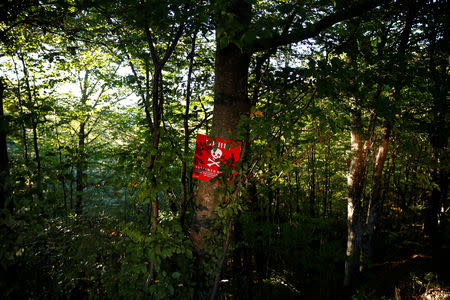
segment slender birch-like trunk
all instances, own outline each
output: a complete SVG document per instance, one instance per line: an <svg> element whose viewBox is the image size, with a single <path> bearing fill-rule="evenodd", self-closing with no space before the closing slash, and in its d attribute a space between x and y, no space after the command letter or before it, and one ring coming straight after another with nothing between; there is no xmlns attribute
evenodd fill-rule
<svg viewBox="0 0 450 300"><path fill-rule="evenodd" d="M360 253L362 238L362 196L364 184L367 161L371 146L375 119L373 114L371 118L369 128L369 137L365 142L362 133L361 112L353 112L351 115L351 160L347 177L348 195L347 200L348 204L347 215L347 224L348 228L347 245L344 280L344 286L347 287L358 281L360 273Z"/></svg>
<svg viewBox="0 0 450 300"><path fill-rule="evenodd" d="M390 142L391 127L388 123L384 128L383 136L380 144L377 149L374 164L374 171L370 196L368 205L366 223L366 227L362 242L362 261L363 267L368 262L370 262L373 258L373 237L378 219L378 212L382 189L382 182L383 170L387 155Z"/></svg>

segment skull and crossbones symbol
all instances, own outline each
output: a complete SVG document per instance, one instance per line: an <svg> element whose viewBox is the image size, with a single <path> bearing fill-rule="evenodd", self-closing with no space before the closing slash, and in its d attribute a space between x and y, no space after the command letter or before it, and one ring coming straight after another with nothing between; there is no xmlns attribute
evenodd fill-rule
<svg viewBox="0 0 450 300"><path fill-rule="evenodd" d="M207 164L209 167L213 165L217 165L215 166L219 167L219 163L221 162L216 160L220 159L223 153L222 152L220 149L216 149L214 152L214 149L211 149L211 155L213 159L209 158L207 159L212 163Z"/></svg>

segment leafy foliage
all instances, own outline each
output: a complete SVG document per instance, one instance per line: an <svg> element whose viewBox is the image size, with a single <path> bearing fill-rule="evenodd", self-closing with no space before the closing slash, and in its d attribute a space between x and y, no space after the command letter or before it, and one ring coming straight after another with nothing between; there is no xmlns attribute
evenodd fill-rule
<svg viewBox="0 0 450 300"><path fill-rule="evenodd" d="M37 298L208 299L215 284L221 298L263 299L296 297L313 298L351 297L352 292L341 288L346 258L349 192L349 166L357 153L352 153L350 133L359 133L368 148L361 179L361 227L367 227L377 170L377 155L387 125L393 130L379 182L380 198L372 261L367 261L353 299L368 299L395 296L393 288L383 294L369 284L380 263L416 257L432 257L431 268L410 278L415 296L446 275L439 263L449 246L448 199L448 5L443 1L398 1L392 5L374 1L318 1L314 2L282 1L95 1L9 1L0 8L0 80L4 83L0 132L6 139L6 159L1 156L2 192L0 211L0 293L7 299ZM217 53L231 48L250 59L248 74L243 74L247 107L233 138L243 142L242 157L235 170L223 166L212 198L218 200L205 238L212 249L194 250L190 238L196 213L197 181L191 179L196 133L209 133L220 114L214 71L219 69L234 75L231 61L216 62ZM361 116L356 130L352 119L355 115ZM398 289L400 278L391 279ZM236 107L223 109L235 113Z"/></svg>

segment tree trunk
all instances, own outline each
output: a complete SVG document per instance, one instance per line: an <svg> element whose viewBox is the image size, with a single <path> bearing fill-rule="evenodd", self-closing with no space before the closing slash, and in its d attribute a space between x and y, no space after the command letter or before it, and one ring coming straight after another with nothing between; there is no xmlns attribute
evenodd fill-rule
<svg viewBox="0 0 450 300"><path fill-rule="evenodd" d="M362 252L363 262L362 260L363 267L368 262L373 261L373 246L372 241L378 218L378 210L382 188L382 180L383 170L388 150L390 140L391 128L389 124L388 123L384 129L384 131L382 139L377 151L374 163L374 173L373 175L371 192L368 207L366 222L366 229L363 237Z"/></svg>
<svg viewBox="0 0 450 300"><path fill-rule="evenodd" d="M0 78L0 209L7 207L12 211L12 203L8 202L8 195L9 187L8 189L9 172L8 151L6 138L7 134L8 124L6 119L4 115L3 106L3 101L4 89L5 89L2 78Z"/></svg>
<svg viewBox="0 0 450 300"><path fill-rule="evenodd" d="M177 30L173 35L173 39L165 51L163 56L159 57L154 45L152 33L148 27L144 28L146 39L153 63L154 71L152 80L151 99L153 117L153 121L149 114L148 102L150 90L149 81L150 67L147 60L145 61L146 85L145 95L143 95L147 121L152 132L152 146L154 151L150 158L147 168L150 174L150 178L153 188L156 188L157 181L156 178L156 174L153 172L156 158L159 154L160 133L160 129L162 118L164 104L163 89L162 71L167 61L172 54L184 30L184 24L180 24ZM151 200L152 204L152 228L155 229L158 223L159 215L159 211L158 196ZM154 268L154 262L151 262L151 268ZM151 271L149 277L152 277Z"/></svg>
<svg viewBox="0 0 450 300"><path fill-rule="evenodd" d="M164 99L162 95L162 69L156 67L153 77L152 90L152 99L153 121L153 133L152 131L153 142L152 144L154 153L150 156L150 162L148 168L150 175L150 180L154 190L157 186L157 181L156 174L153 172L154 170L156 158L159 154L160 131L162 114L163 110ZM152 213L151 218L152 229L156 230L156 227L159 221L159 203L158 194L156 193L154 199L151 195L151 199ZM154 270L154 262L151 262L150 268Z"/></svg>
<svg viewBox="0 0 450 300"><path fill-rule="evenodd" d="M228 138L235 138L238 126L241 116L250 114L250 103L247 90L248 80L248 73L250 58L250 54L244 52L235 45L231 43L224 47L220 47L219 38L217 36L217 48L215 58L214 107L211 134L217 137ZM193 225L191 231L191 238L195 251L200 252L205 248L204 241L205 234L219 200L215 191L218 186L213 182L199 181L198 186L196 204ZM237 19L241 21L241 24L248 25L249 21L251 7L243 1L233 1L228 10L237 15ZM225 20L218 18L216 28L224 27Z"/></svg>
<svg viewBox="0 0 450 300"><path fill-rule="evenodd" d="M39 115L35 116L33 114L31 118L33 137L33 146L35 154L35 158L37 166L37 173L36 177L37 185L37 189L39 197L42 198L42 185L41 164L40 155L38 143L37 127L39 120ZM24 77L26 85L26 90L28 97L29 104L33 106L34 112L38 111L36 95L33 98L32 92L28 69L26 65L24 56L21 54L20 58L23 68Z"/></svg>
<svg viewBox="0 0 450 300"><path fill-rule="evenodd" d="M86 135L85 132L85 124L83 121L80 125L80 130L78 134L78 153L76 168L76 199L75 210L77 214L82 214L83 206L83 200L84 184L85 155L84 148Z"/></svg>
<svg viewBox="0 0 450 300"><path fill-rule="evenodd" d="M173 38L166 49L163 56L160 58L153 42L154 37L149 27L143 27L145 33L147 45L150 52L151 59L154 67L152 81L152 87L150 92L150 67L148 59L144 59L145 67L145 93L141 89L141 93L146 115L146 120L152 133L152 152L150 160L146 166L148 170L149 178L153 189L157 189L157 178L154 170L157 156L159 155L160 131L164 107L163 86L163 82L162 71L167 61L172 54L184 30L184 24L180 24L176 32L173 33ZM149 220L152 230L155 231L159 221L159 201L157 193L154 197L150 196L152 211ZM149 273L144 286L146 288L153 283L155 276L155 262L151 261L148 269ZM135 76L139 78L130 59L130 65ZM151 99L152 116L150 116L149 105Z"/></svg>
<svg viewBox="0 0 450 300"><path fill-rule="evenodd" d="M432 115L429 131L429 136L432 147L432 152L434 163L431 174L432 180L434 184L427 208L425 224L425 231L428 235L430 240L433 262L437 269L442 269L442 260L445 256L442 249L443 243L443 233L445 223L448 222L445 216L448 203L448 145L449 131L448 120L449 116L448 95L448 70L449 64L448 59L448 55L441 53L438 42L437 32L433 32L433 38L430 51L430 74L433 84L431 89L433 98ZM448 42L448 31L445 31L445 38Z"/></svg>
<svg viewBox="0 0 450 300"><path fill-rule="evenodd" d="M65 169L63 162L63 158L61 149L60 138L56 121L55 124L55 132L57 144L58 157L59 161L59 173L58 177L61 183L62 191L63 189L63 193L64 207L66 213L68 208L67 203L67 195L65 177L64 171ZM56 112L55 114L55 121L56 119Z"/></svg>
<svg viewBox="0 0 450 300"><path fill-rule="evenodd" d="M310 172L309 193L309 209L310 215L311 217L315 217L315 213L316 193L316 176L315 155L315 149L313 148L309 159L310 163Z"/></svg>
<svg viewBox="0 0 450 300"><path fill-rule="evenodd" d="M184 150L183 152L185 157L189 151L189 141L190 137L189 122L189 115L191 92L191 86L193 67L194 57L195 53L196 33L192 36L192 42L190 55L189 60L189 67L187 81L185 110L183 123L184 131ZM182 195L180 209L180 224L183 229L187 207L187 201L189 198L187 176L187 167L186 158L182 159L181 178L181 187Z"/></svg>
<svg viewBox="0 0 450 300"><path fill-rule="evenodd" d="M69 192L70 198L70 210L72 211L74 207L73 202L73 190L74 176L75 178L73 171L74 171L74 167L72 164L70 172L70 179L69 188L70 194Z"/></svg>
<svg viewBox="0 0 450 300"><path fill-rule="evenodd" d="M18 70L17 65L14 59L12 59L14 66L15 71L17 80L17 97L20 110L21 124L22 136L23 154L25 165L29 169L28 150L26 132L26 130L24 118L23 104L20 85L19 74Z"/></svg>
<svg viewBox="0 0 450 300"><path fill-rule="evenodd" d="M37 167L37 177L36 175L37 181L37 188L38 194L42 199L42 178L41 163L39 147L38 141L37 128L37 122L38 121L33 118L32 122L33 142L33 146L35 154L35 158Z"/></svg>
<svg viewBox="0 0 450 300"><path fill-rule="evenodd" d="M329 216L328 215L328 213L331 212L331 203L332 203L330 195L330 190L331 182L330 175L331 177L330 166L330 161L331 161L330 157L331 153L330 140L327 140L327 144L325 160L325 186L324 190L323 209L323 217ZM328 209L328 206L330 206L330 209Z"/></svg>
<svg viewBox="0 0 450 300"><path fill-rule="evenodd" d="M348 193L348 197L347 224L348 228L347 245L344 280L344 286L347 287L353 284L359 280L360 268L360 252L362 236L362 206L361 202L365 178L365 173L368 155L370 148L372 131L374 118L371 119L371 125L369 125L369 138L365 143L361 131L361 112L351 113L351 121L352 125L351 134L351 152L352 156L347 177Z"/></svg>
<svg viewBox="0 0 450 300"><path fill-rule="evenodd" d="M41 162L41 158L39 153L39 149L37 131L37 125L39 121L39 114L36 118L33 114L31 117L31 121L33 133L33 145L37 168L36 170L37 176L36 174L37 188L39 197L42 197L42 187ZM22 62L24 78L25 78L26 90L28 97L29 104L34 106L33 107L35 113L39 110L37 108L36 97L33 98L28 70L28 69L25 63L25 59L22 54L19 58Z"/></svg>

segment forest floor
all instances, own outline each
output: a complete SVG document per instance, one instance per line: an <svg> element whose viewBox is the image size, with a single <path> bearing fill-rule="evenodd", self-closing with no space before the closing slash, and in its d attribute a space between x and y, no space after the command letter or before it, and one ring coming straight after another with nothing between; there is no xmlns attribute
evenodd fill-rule
<svg viewBox="0 0 450 300"><path fill-rule="evenodd" d="M430 256L415 254L402 259L387 261L374 264L365 274L362 282L359 287L352 291L345 291L339 288L339 282L337 281L331 284L328 288L324 287L310 287L302 292L297 292L285 284L280 284L276 282L268 282L262 286L258 293L253 295L252 299L282 299L291 300L298 299L319 300L323 299L380 300L385 300L389 299L398 300L406 300L413 299L424 300L428 299L439 300L450 300L450 270L445 268L445 262L442 262L439 272L436 272L436 268ZM236 299L232 297L228 299Z"/></svg>
<svg viewBox="0 0 450 300"><path fill-rule="evenodd" d="M372 268L368 273L363 288L358 290L361 295L370 291L375 298L388 299L450 299L450 272L442 266L446 264L443 262L439 272L436 272L436 268L433 264L431 257L422 255L415 254L405 259L374 264ZM353 298L360 299L370 299L370 297L359 297L357 292Z"/></svg>
<svg viewBox="0 0 450 300"><path fill-rule="evenodd" d="M403 259L383 262L374 264L365 274L363 281L359 287L352 291L344 291L335 288L336 294L322 297L323 292L313 288L300 296L290 295L284 299L340 299L363 300L388 300L386 299L403 300L416 299L450 300L450 269L445 269L446 263L443 261L439 272L437 272L430 256L421 255L415 254Z"/></svg>

